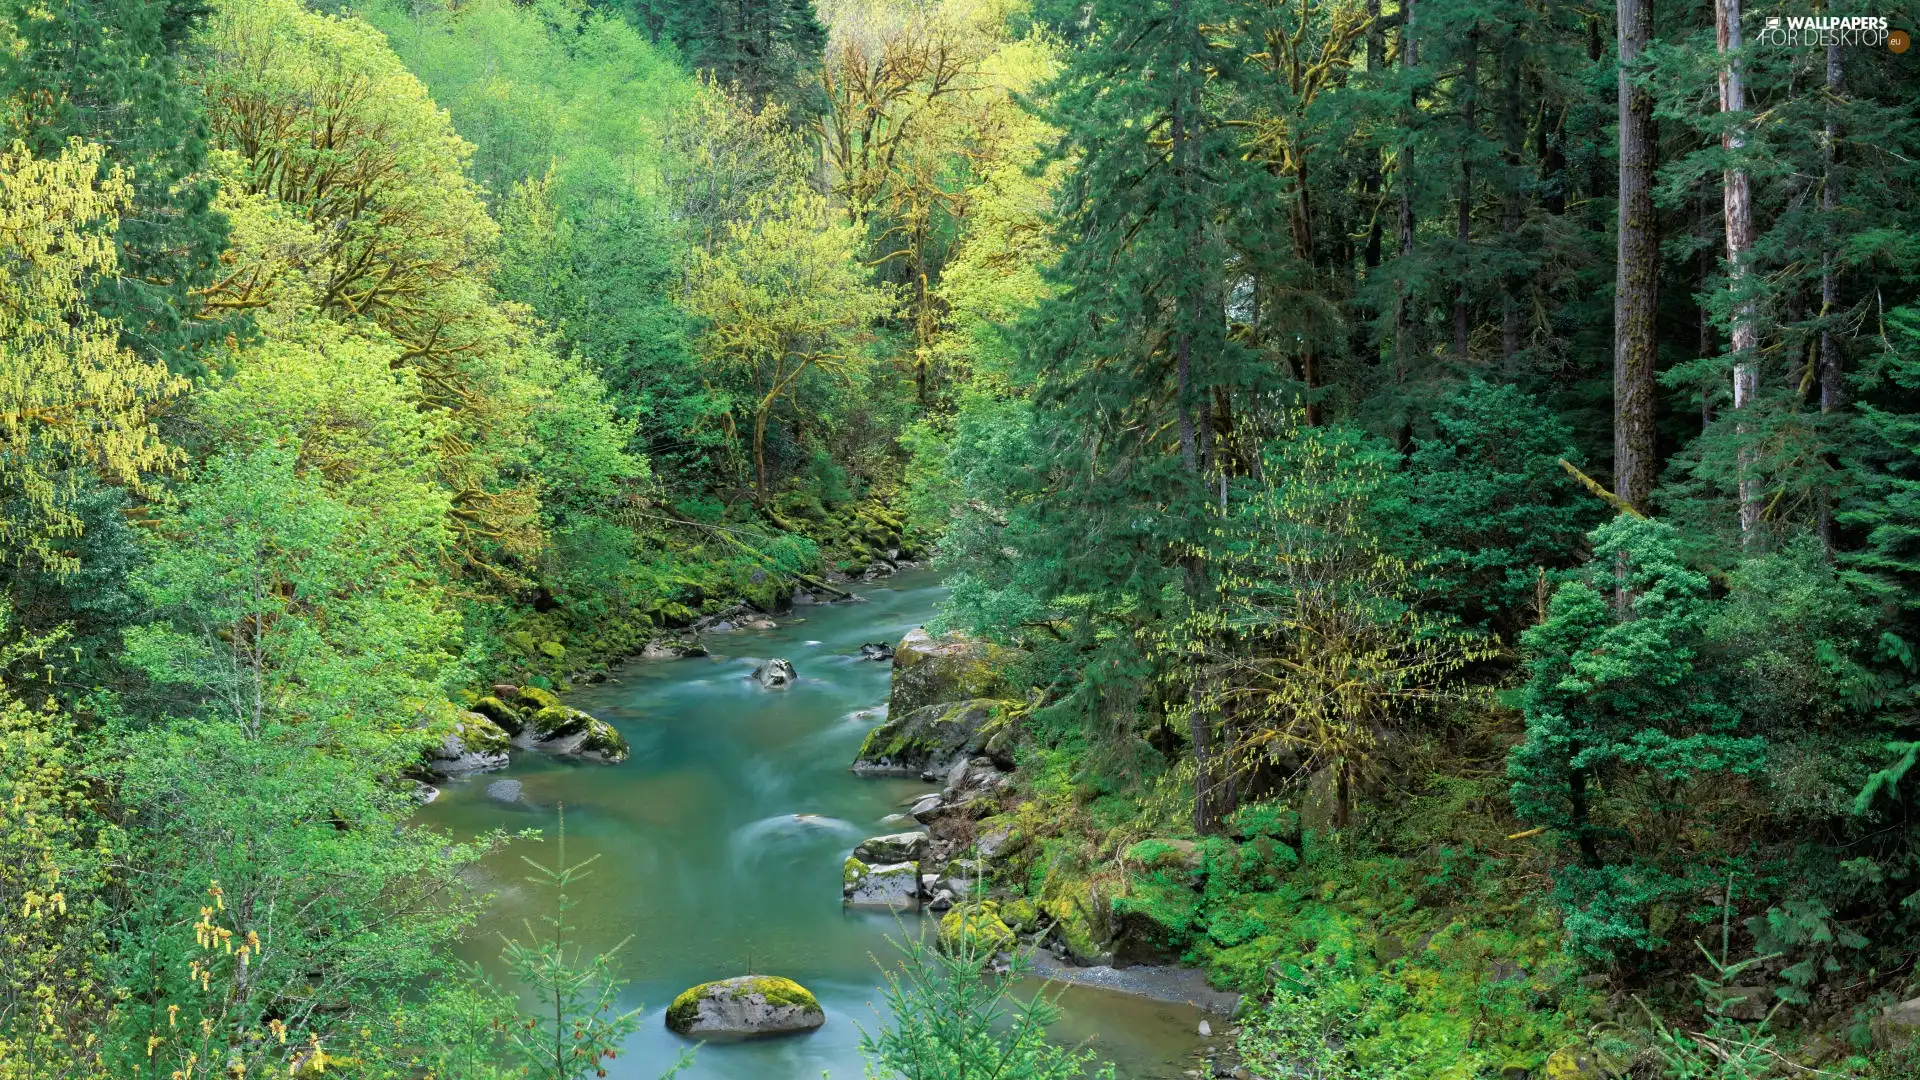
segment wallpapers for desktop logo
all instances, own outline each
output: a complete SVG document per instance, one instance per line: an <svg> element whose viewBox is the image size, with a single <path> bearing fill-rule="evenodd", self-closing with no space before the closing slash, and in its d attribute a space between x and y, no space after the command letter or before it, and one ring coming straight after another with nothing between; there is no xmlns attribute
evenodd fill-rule
<svg viewBox="0 0 1920 1080"><path fill-rule="evenodd" d="M1755 38L1755 44L1782 47L1821 48L1837 46L1847 48L1886 48L1897 53L1905 53L1912 41L1907 31L1891 29L1887 18L1878 16L1841 16L1809 15L1797 16L1767 17Z"/></svg>

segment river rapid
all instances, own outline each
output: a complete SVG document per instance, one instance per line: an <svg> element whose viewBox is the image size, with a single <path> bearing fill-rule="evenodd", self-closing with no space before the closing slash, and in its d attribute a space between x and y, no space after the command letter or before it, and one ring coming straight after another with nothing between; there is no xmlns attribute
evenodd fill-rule
<svg viewBox="0 0 1920 1080"><path fill-rule="evenodd" d="M580 940L591 949L627 941L620 954L629 1009L645 1002L644 1023L608 1072L620 1080L656 1077L689 1043L666 1030L661 1016L675 994L696 983L752 972L790 977L815 992L829 1017L823 1029L799 1037L701 1046L689 1080L862 1080L859 1031L882 1024L881 967L897 958L890 941L921 932L920 916L844 911L840 903L842 859L862 837L894 830L880 820L932 786L914 781L857 778L847 770L864 736L884 714L890 665L854 660L861 642L893 642L931 617L944 592L933 574L916 571L862 591L867 601L798 609L771 631L708 635L712 657L628 663L607 683L571 691L567 701L614 724L632 744L632 760L612 768L518 751L508 769L447 782L420 817L463 838L494 828L543 830L546 843L515 843L477 868L480 886L496 898L462 950L497 971L500 933L515 933L549 898L526 883L521 854L550 861L559 806L565 803L569 861L598 856L589 876L572 891ZM1196 1066L1198 1010L1088 988L1055 986L1067 1014L1055 1033L1069 1043L1085 1043L1127 1078L1179 1077ZM770 692L746 677L759 659L785 656L799 671L796 686ZM490 798L487 789L505 778L519 782L518 801Z"/></svg>

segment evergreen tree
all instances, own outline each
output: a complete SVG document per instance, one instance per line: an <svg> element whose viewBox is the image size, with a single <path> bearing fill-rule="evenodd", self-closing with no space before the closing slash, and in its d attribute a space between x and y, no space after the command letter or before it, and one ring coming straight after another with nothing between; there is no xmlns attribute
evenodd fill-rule
<svg viewBox="0 0 1920 1080"><path fill-rule="evenodd" d="M1115 681L1138 688L1140 635L1161 615L1205 601L1207 570L1197 551L1216 502L1216 486L1236 450L1221 436L1255 412L1276 381L1250 350L1229 335L1223 312L1233 279L1234 253L1223 238L1228 220L1258 197L1257 174L1243 171L1236 133L1217 114L1210 83L1236 59L1219 51L1206 28L1225 15L1206 0L1161 0L1152 4L1096 3L1092 15L1102 31L1070 63L1058 87L1053 119L1063 133L1061 151L1079 163L1059 206L1064 253L1053 278L1054 296L1041 304L1027 331L1026 354L1037 410L1032 429L1041 440L1041 466L1029 479L1037 494L1024 539L1042 596L1074 616L1074 639L1097 656L1069 704L1090 718ZM1219 817L1208 717L1194 715L1191 730L1197 766L1196 823L1206 829ZM1188 708L1194 689L1179 671L1169 673L1175 710Z"/></svg>
<svg viewBox="0 0 1920 1080"><path fill-rule="evenodd" d="M107 147L101 170L125 169L133 187L131 212L121 215L115 230L119 275L96 284L90 299L97 312L119 324L125 343L148 359L164 359L177 373L198 371L193 347L231 331L230 321L202 319L198 293L214 280L227 235L226 219L212 206L216 185L207 168L207 130L198 90L183 78L183 63L194 53L193 37L209 8L199 0L56 0L52 3L0 0L0 24L12 40L0 54L0 131L44 156L56 153L76 136Z"/></svg>
<svg viewBox="0 0 1920 1080"><path fill-rule="evenodd" d="M676 44L691 64L760 105L772 99L788 107L790 117L800 121L818 112L813 81L826 41L826 30L815 15L812 0L632 0L634 17L658 43L663 38Z"/></svg>
<svg viewBox="0 0 1920 1080"><path fill-rule="evenodd" d="M1756 773L1764 767L1764 743L1738 732L1740 713L1721 696L1699 656L1709 610L1707 579L1679 563L1677 532L1668 524L1624 515L1593 531L1593 576L1559 587L1544 622L1521 639L1529 650L1525 740L1510 756L1513 804L1522 818L1560 833L1579 853L1579 865L1567 868L1557 884L1575 949L1605 959L1628 947L1650 949L1664 943L1647 924L1647 908L1674 893L1688 863L1681 847L1689 785L1703 776ZM1636 829L1634 805L1657 806L1661 819Z"/></svg>
<svg viewBox="0 0 1920 1080"><path fill-rule="evenodd" d="M1429 582L1461 616L1511 634L1525 625L1543 600L1546 572L1563 570L1575 561L1601 504L1579 489L1559 463L1574 456L1568 426L1522 392L1476 380L1446 399L1434 416L1435 438L1418 440L1411 458L1413 518L1422 542L1421 554Z"/></svg>

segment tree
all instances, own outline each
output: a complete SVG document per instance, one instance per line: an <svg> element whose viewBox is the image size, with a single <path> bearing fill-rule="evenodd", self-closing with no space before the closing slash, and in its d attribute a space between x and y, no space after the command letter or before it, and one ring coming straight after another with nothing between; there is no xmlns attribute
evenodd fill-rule
<svg viewBox="0 0 1920 1080"><path fill-rule="evenodd" d="M1641 82L1640 57L1651 37L1652 9L1650 0L1617 0L1618 195L1614 322L1614 491L1636 510L1647 510L1658 468L1654 434L1657 347L1655 333L1660 243L1653 201L1655 140L1652 96Z"/></svg>
<svg viewBox="0 0 1920 1080"><path fill-rule="evenodd" d="M101 175L104 150L75 139L54 158L36 158L19 142L0 154L0 480L17 498L0 517L0 540L13 562L33 561L58 573L76 568L77 561L61 544L77 536L83 523L73 504L89 475L126 486L137 494L156 495L150 478L179 464L179 451L163 442L151 419L155 411L186 387L160 360L140 358L120 345L117 328L89 304L88 294L118 271L113 229L132 195L123 173L113 169Z"/></svg>
<svg viewBox="0 0 1920 1080"><path fill-rule="evenodd" d="M195 38L208 9L196 0L57 0L51 4L10 1L0 5L0 26L6 26L11 46L0 55L0 138L21 139L37 157L56 157L75 137L105 148L96 163L103 184L116 173L128 187L127 210L106 226L113 238L118 272L90 282L88 305L114 325L124 344L145 360L162 360L176 372L200 372L197 349L238 328L231 318L207 317L201 294L218 276L218 258L227 238L227 222L213 203L216 183L208 167L208 127L197 87L186 77Z"/></svg>
<svg viewBox="0 0 1920 1080"><path fill-rule="evenodd" d="M776 100L797 120L815 113L814 100L803 86L818 63L827 38L811 0L734 0L725 4L698 0L631 0L635 15L657 43L663 36L677 45L694 67L711 75L720 85L739 90L757 107Z"/></svg>
<svg viewBox="0 0 1920 1080"><path fill-rule="evenodd" d="M1170 655L1197 652L1203 657L1195 715L1218 718L1229 776L1243 802L1259 799L1278 765L1284 781L1326 769L1335 782L1335 828L1346 828L1359 785L1375 779L1381 748L1421 713L1465 696L1453 679L1466 665L1493 655L1489 641L1461 631L1450 619L1423 614L1413 568L1384 549L1378 517L1393 501L1392 450L1341 428L1308 428L1271 446L1258 479L1241 482L1204 544L1215 594L1194 619L1169 627L1161 646Z"/></svg>
<svg viewBox="0 0 1920 1080"><path fill-rule="evenodd" d="M182 507L159 518L151 561L135 579L138 590L158 619L126 632L126 660L160 686L181 692L192 711L217 716L254 739L276 724L310 723L317 744L355 743L427 726L454 673L459 621L439 586L432 554L446 539L443 514L414 514L402 506L391 518L327 492L316 470L300 470L298 442L270 444L216 458L183 494Z"/></svg>
<svg viewBox="0 0 1920 1080"><path fill-rule="evenodd" d="M850 385L865 364L859 349L864 331L892 309L890 291L868 283L856 258L857 234L851 225L835 222L824 198L798 191L784 199L758 202L750 219L729 223L718 252L695 254L687 305L706 324L697 347L716 372L736 380L751 427L750 443L756 491L763 501L769 493L770 474L766 456L767 430L776 410L812 375L833 376Z"/></svg>
<svg viewBox="0 0 1920 1080"><path fill-rule="evenodd" d="M615 973L614 958L621 945L588 958L571 939L576 927L566 921L573 903L565 889L586 876L597 855L573 864L567 861L564 807L560 810L554 863L549 865L521 856L533 872L526 880L552 891L551 910L540 917L545 929L537 931L529 921L524 939L503 938L502 960L517 983L531 991L534 1001L531 1008L522 1007L518 993L494 989L500 1009L514 1019L505 1025L504 1040L509 1056L521 1065L521 1074L552 1080L604 1075L603 1060L615 1057L625 1040L639 1027L641 1007L617 1012L619 995L625 982ZM684 1051L677 1064L661 1075L665 1080L691 1062L692 1051Z"/></svg>
<svg viewBox="0 0 1920 1080"><path fill-rule="evenodd" d="M1508 769L1514 806L1522 819L1556 832L1579 852L1580 865L1564 871L1558 883L1574 948L1602 959L1629 948L1652 949L1663 942L1646 921L1648 908L1684 885L1664 871L1688 872L1681 838L1699 808L1689 805L1701 779L1753 775L1765 769L1764 740L1742 733L1740 711L1725 700L1700 652L1710 609L1707 579L1678 562L1676 529L1662 522L1622 515L1591 533L1594 553L1589 579L1569 582L1556 589L1545 621L1521 638L1528 653L1525 741L1511 752ZM1627 598L1621 607L1609 593Z"/></svg>
<svg viewBox="0 0 1920 1080"><path fill-rule="evenodd" d="M110 1003L101 961L112 861L121 844L117 829L98 815L88 797L83 748L74 731L72 717L50 698L37 708L22 698L21 689L39 698L52 674L48 653L62 644L59 635L25 637L0 647L0 799L0 937L10 957L0 975L0 1076L21 1080L102 1075L97 1034ZM0 610L0 630L9 630L4 611Z"/></svg>
<svg viewBox="0 0 1920 1080"><path fill-rule="evenodd" d="M1138 680L1139 635L1160 616L1211 602L1200 540L1210 523L1216 486L1230 469L1234 450L1215 435L1258 413L1255 403L1276 381L1222 319L1234 257L1222 233L1237 210L1260 204L1259 170L1244 168L1238 133L1221 121L1208 91L1218 70L1239 61L1219 51L1208 28L1225 15L1203 0L1169 0L1152 4L1095 4L1091 16L1102 30L1064 69L1049 117L1062 133L1060 150L1078 163L1057 207L1062 258L1053 276L1054 291L1029 322L1025 347L1044 471L1029 481L1039 494L1023 543L1046 575L1041 600L1073 612L1073 632L1094 657L1082 688L1060 704L1092 713L1108 686ZM1197 828L1210 829L1226 808L1206 712L1192 708ZM1258 433L1240 433L1240 449L1258 446Z"/></svg>
<svg viewBox="0 0 1920 1080"><path fill-rule="evenodd" d="M1564 422L1517 389L1473 380L1443 401L1433 417L1435 436L1417 440L1409 460L1411 517L1421 541L1419 574L1450 608L1471 621L1486 623L1508 637L1526 625L1529 607L1544 606L1545 573L1567 569L1576 562L1601 505L1579 488L1559 463L1573 458L1572 433Z"/></svg>
<svg viewBox="0 0 1920 1080"><path fill-rule="evenodd" d="M967 937L938 949L911 938L898 946L903 958L897 970L886 970L884 993L892 1020L875 1033L862 1032L860 1049L871 1075L899 1076L904 1080L1079 1080L1095 1057L1090 1052L1067 1049L1048 1040L1046 1029L1060 1014L1043 990L1020 1003L1011 991L1025 962L1017 957L1012 971L992 973L992 947ZM1113 1080L1111 1065L1094 1071L1094 1080Z"/></svg>

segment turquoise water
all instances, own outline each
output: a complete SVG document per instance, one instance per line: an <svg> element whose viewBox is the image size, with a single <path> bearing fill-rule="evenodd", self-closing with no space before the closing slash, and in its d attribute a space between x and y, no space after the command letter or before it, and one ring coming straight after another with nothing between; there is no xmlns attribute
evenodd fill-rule
<svg viewBox="0 0 1920 1080"><path fill-rule="evenodd" d="M645 1022L608 1074L626 1080L655 1076L689 1044L666 1030L661 1016L674 994L695 983L752 972L787 976L812 989L828 1013L826 1026L802 1037L702 1046L688 1080L860 1080L859 1026L878 1027L880 964L894 960L889 940L920 933L918 916L844 911L840 903L841 861L859 838L888 830L879 820L931 784L856 778L846 768L886 700L889 666L851 659L863 641L893 642L928 619L944 592L931 574L909 574L863 592L869 602L800 609L773 631L709 636L710 658L630 663L605 685L578 688L567 700L615 724L632 744L632 760L610 768L519 752L508 770L449 782L421 817L464 837L491 828L541 828L549 842L517 845L481 866L481 885L498 896L466 948L471 959L497 958L500 931L517 929L543 896L525 883L521 853L548 860L559 806L565 803L569 860L600 856L574 894L582 941L600 949L628 939L621 953L632 1006L645 1002ZM1177 1077L1192 1066L1198 1011L1072 987L1063 993L1062 1039L1088 1044L1129 1078ZM746 677L758 659L779 656L793 661L800 679L794 687L768 692ZM487 799L486 786L505 777L522 783L521 802L510 805Z"/></svg>

